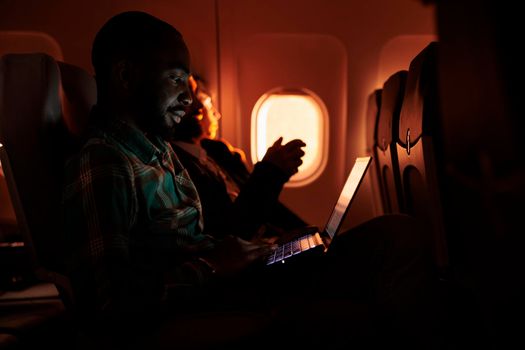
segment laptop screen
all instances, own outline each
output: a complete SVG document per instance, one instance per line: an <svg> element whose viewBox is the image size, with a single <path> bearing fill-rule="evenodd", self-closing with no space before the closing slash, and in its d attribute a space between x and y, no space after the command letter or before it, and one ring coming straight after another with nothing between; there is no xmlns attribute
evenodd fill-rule
<svg viewBox="0 0 525 350"><path fill-rule="evenodd" d="M338 230L359 187L371 161L371 157L358 157L349 175L328 221L325 228L325 232L333 239Z"/></svg>

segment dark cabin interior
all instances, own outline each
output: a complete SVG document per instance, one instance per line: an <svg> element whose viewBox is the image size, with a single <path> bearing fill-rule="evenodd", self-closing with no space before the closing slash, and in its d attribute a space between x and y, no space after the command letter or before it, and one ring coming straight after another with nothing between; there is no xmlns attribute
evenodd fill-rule
<svg viewBox="0 0 525 350"><path fill-rule="evenodd" d="M525 128L521 108L524 75L519 46L521 15L518 5L489 0L475 1L420 0L415 2L434 8L437 38L411 58L409 66L386 77L377 88L370 88L359 123L367 153L374 157L366 189L367 199L361 199L361 209L350 213L361 220L379 213L404 213L421 219L426 223L441 297L443 344L430 344L428 349L510 349L523 347L525 267L523 216L525 209L525 159L520 145ZM92 78L84 67L89 58L71 55L75 59L64 62L43 56L12 60L3 55L0 67L0 159L1 163L0 206L0 349L34 349L38 347L56 349L92 349L107 346L86 335L74 316L74 300L64 268L60 230L59 205L60 163L75 146L75 131L81 127L95 99ZM203 318L185 318L180 322L180 348L244 348L255 339L269 337L267 320L231 315L209 315ZM5 11L0 14L0 30L18 29ZM0 8L18 11L15 1L0 1ZM215 89L229 80L227 66L223 77L212 81ZM202 337L197 330L209 327L216 331L210 338ZM224 108L233 110L228 93L222 91ZM20 94L35 96L34 103L20 103ZM30 80L49 81L49 86L33 86ZM344 320L335 318L338 332L345 329ZM345 1L334 7L345 12ZM353 151L342 155L349 159L355 155ZM68 13L53 12L58 19ZM232 127L226 126L226 133L234 134ZM226 331L235 326L239 332ZM26 67L39 67L37 72Z"/></svg>

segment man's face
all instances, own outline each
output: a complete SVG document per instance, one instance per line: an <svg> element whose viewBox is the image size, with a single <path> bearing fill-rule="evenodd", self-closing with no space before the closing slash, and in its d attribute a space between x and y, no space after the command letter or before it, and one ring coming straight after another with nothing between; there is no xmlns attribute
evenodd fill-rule
<svg viewBox="0 0 525 350"><path fill-rule="evenodd" d="M188 81L189 75L187 68L189 64L189 58L176 49L165 48L152 53L140 65L138 74L137 83L132 93L132 103L137 109L139 126L146 132L168 138L173 130L185 115L188 108L192 104L192 99Z"/></svg>

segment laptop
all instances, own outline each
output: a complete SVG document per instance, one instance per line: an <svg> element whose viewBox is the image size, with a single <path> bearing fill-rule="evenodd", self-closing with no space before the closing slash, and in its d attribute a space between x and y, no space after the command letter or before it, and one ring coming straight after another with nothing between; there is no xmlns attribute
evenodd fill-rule
<svg viewBox="0 0 525 350"><path fill-rule="evenodd" d="M326 252L331 242L340 228L367 170L368 170L372 157L368 156L366 157L360 157L356 158L355 162L328 220L324 228L321 232L317 232L304 235L289 242L279 245L275 251L268 258L266 265L273 265L279 263L284 263L291 259L294 259L306 253L322 253Z"/></svg>

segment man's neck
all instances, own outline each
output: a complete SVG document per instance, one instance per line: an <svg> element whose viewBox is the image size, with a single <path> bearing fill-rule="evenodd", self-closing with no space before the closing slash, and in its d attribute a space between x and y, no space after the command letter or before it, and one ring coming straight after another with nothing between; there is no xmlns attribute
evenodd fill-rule
<svg viewBox="0 0 525 350"><path fill-rule="evenodd" d="M201 147L200 143L189 142L183 141L175 141L174 144L201 161L205 161L207 154L205 150Z"/></svg>
<svg viewBox="0 0 525 350"><path fill-rule="evenodd" d="M99 109L109 116L113 118L118 119L123 121L129 125L143 131L139 126L136 121L137 118L135 114L131 112L126 108L115 104L103 103L98 105Z"/></svg>

